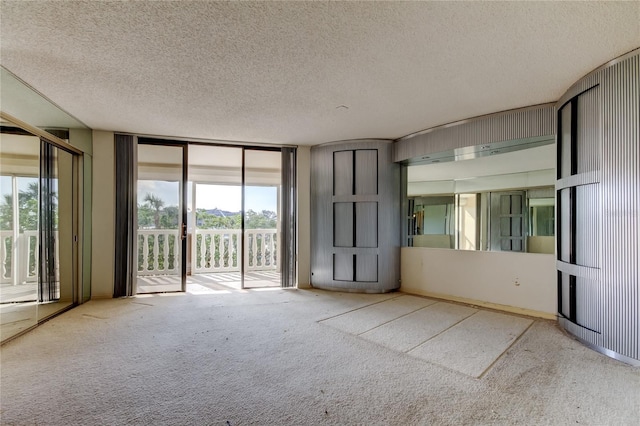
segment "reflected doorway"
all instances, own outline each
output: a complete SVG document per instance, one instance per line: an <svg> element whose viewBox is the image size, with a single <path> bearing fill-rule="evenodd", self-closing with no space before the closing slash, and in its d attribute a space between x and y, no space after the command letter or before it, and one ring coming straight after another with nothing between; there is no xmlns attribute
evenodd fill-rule
<svg viewBox="0 0 640 426"><path fill-rule="evenodd" d="M0 129L0 341L4 341L32 327L54 315L74 305L78 299L77 278L79 255L77 251L78 231L78 190L79 180L78 169L79 157L77 153L66 150L43 137L37 136L19 128L6 125Z"/></svg>

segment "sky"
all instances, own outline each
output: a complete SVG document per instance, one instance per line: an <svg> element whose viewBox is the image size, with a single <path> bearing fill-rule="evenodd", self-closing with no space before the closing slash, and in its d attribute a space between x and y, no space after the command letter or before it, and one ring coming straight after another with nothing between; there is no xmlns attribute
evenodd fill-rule
<svg viewBox="0 0 640 426"><path fill-rule="evenodd" d="M227 211L236 212L241 210L241 187L234 185L219 185L197 184L196 191L197 208L212 209L216 208ZM166 206L177 206L179 197L178 182L160 181L138 180L138 203L142 204L147 193L151 193L163 199ZM266 210L277 212L277 187L264 187L246 186L245 209L257 211Z"/></svg>
<svg viewBox="0 0 640 426"><path fill-rule="evenodd" d="M12 194L12 180L11 176L0 176L0 194L4 200L4 195ZM26 190L31 182L38 182L38 177L18 177L17 181L18 191L22 191Z"/></svg>

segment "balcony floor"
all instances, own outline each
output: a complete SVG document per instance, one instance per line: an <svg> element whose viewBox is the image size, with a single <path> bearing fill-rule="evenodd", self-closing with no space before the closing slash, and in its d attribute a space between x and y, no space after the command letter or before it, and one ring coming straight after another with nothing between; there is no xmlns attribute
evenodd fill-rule
<svg viewBox="0 0 640 426"><path fill-rule="evenodd" d="M187 276L187 293L198 294L215 292L241 288L241 276L240 272L221 272L219 273L213 273L199 274ZM165 276L141 276L137 277L137 282L138 294L164 292L180 291L180 277L163 275ZM253 288L280 287L280 273L276 271L253 271L245 273L244 288Z"/></svg>
<svg viewBox="0 0 640 426"><path fill-rule="evenodd" d="M37 300L38 292L38 282L30 282L28 283L23 283L15 285L8 283L0 284L0 303L4 304L5 303L30 302L34 302Z"/></svg>

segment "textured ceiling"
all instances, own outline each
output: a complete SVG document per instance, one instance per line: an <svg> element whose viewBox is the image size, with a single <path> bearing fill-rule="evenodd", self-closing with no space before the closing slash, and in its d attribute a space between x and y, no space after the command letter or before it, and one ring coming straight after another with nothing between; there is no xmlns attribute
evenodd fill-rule
<svg viewBox="0 0 640 426"><path fill-rule="evenodd" d="M396 138L431 127L479 115L557 100L576 80L599 65L640 46L640 2L505 2L409 2L47 2L1 1L0 63L91 128L159 135L239 141L311 145L324 142L358 138Z"/></svg>

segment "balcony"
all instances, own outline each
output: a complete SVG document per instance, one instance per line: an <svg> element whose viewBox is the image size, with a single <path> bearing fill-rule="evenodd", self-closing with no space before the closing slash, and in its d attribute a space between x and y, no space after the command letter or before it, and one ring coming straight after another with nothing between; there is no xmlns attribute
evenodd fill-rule
<svg viewBox="0 0 640 426"><path fill-rule="evenodd" d="M241 230L196 229L194 233L188 234L187 269L188 278L187 283L189 291L202 292L232 288L240 288L241 278L240 260L244 249L245 287L280 287L278 233L278 229L249 229L245 231L246 241L243 249L241 242ZM15 238L12 231L0 231L0 282L2 286L1 303L33 301L37 299L39 240L38 231L25 231ZM176 229L138 230L138 263L137 270L139 291L144 292L173 291L179 290L181 281L180 274L181 269L178 248L179 235Z"/></svg>
<svg viewBox="0 0 640 426"><path fill-rule="evenodd" d="M280 286L278 251L278 229L245 229L245 241L244 248L241 242L241 230L229 229L197 229L188 235L187 263L188 291L192 286L194 291L206 291L201 288L216 290L241 287L241 271L240 262L244 250L245 287L273 287ZM179 231L175 229L138 230L138 290L143 292L176 291L180 283Z"/></svg>

